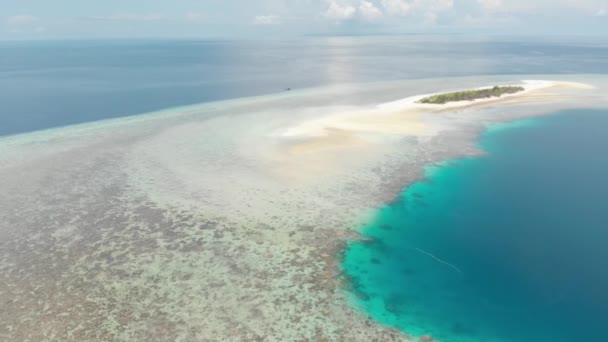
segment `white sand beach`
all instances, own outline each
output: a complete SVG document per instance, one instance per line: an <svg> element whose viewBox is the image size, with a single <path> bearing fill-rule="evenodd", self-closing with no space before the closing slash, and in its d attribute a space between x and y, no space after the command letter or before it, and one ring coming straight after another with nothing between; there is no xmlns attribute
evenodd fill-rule
<svg viewBox="0 0 608 342"><path fill-rule="evenodd" d="M525 88L521 92L496 97L447 103L438 105L434 104L425 104L418 102L423 98L436 95L441 93L424 94L408 97L400 100L379 104L373 107L350 111L333 113L316 119L304 121L277 133L280 137L299 139L291 150L298 153L332 147L342 147L352 144L362 144L367 139L374 136L408 135L422 137L428 137L437 134L436 130L424 120L424 115L502 104L523 104L544 101L559 94L551 94L551 90L562 89L595 89L592 85L578 82L539 80L524 80L519 83L512 84ZM474 89L483 89L492 85L485 85Z"/></svg>

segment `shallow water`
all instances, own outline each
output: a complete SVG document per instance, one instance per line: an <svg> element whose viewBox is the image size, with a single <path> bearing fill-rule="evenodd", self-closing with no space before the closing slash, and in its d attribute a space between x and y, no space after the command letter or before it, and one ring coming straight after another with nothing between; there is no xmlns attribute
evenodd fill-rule
<svg viewBox="0 0 608 342"><path fill-rule="evenodd" d="M608 324L608 272L606 267L608 234L608 185L603 178L608 174L607 135L608 111L572 110L543 118L492 127L480 138L480 146L490 153L482 157L450 161L428 168L426 179L404 190L396 202L379 209L374 221L363 230L371 241L353 243L344 254L343 271L352 278L352 303L378 321L418 335L429 334L442 341L605 341L602 328Z"/></svg>

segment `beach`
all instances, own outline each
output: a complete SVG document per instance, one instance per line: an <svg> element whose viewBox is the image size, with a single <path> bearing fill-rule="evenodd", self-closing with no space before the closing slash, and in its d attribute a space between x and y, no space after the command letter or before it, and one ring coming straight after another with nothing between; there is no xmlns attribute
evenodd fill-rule
<svg viewBox="0 0 608 342"><path fill-rule="evenodd" d="M371 210L396 198L403 187L423 177L424 167L446 159L483 154L473 140L489 124L542 115L558 109L607 106L608 101L602 93L608 84L604 77L578 76L519 75L452 78L440 83L436 80L415 80L300 91L178 108L151 114L0 138L0 237L0 299L6 307L0 314L0 338L4 340L140 340L144 339L191 340L311 340L421 341L420 337L378 324L345 301L346 280L340 270L340 255L347 242L361 238L358 229L370 220ZM525 91L503 97L442 105L423 105L415 102L426 95L497 84L523 85Z"/></svg>

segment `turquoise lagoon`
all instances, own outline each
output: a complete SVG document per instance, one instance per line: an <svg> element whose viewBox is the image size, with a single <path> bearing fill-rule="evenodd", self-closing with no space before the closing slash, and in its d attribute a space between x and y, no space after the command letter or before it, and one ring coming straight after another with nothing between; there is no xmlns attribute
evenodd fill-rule
<svg viewBox="0 0 608 342"><path fill-rule="evenodd" d="M588 342L608 340L603 327L608 326L608 152L608 111L571 110L542 118L492 126L480 138L479 145L489 153L480 157L452 160L428 167L424 179L405 189L396 201L378 209L374 219L362 232L371 239L351 243L345 252L342 267L351 282L350 300L359 309L380 323L398 328L415 335L428 334L441 341Z"/></svg>

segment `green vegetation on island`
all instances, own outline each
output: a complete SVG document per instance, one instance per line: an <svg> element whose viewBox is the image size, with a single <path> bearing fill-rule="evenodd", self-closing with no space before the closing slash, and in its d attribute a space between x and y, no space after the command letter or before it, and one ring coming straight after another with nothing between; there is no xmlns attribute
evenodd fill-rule
<svg viewBox="0 0 608 342"><path fill-rule="evenodd" d="M507 94L511 94L526 90L520 86L493 86L495 87L476 90L471 90L456 92L435 95L423 98L417 102L427 104L444 104L450 102L465 101L469 101L486 98L497 97Z"/></svg>

